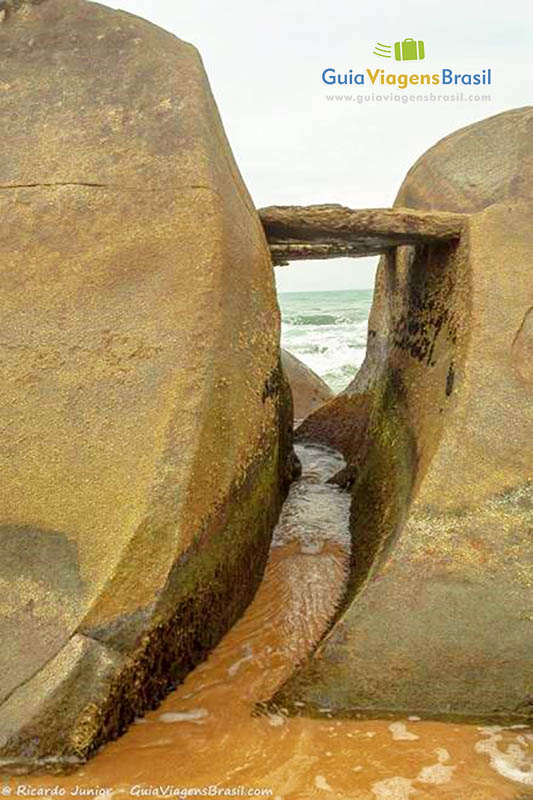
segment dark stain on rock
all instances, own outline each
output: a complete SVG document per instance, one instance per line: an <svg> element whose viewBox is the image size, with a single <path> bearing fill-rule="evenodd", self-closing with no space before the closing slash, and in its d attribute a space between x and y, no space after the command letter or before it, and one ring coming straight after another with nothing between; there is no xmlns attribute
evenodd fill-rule
<svg viewBox="0 0 533 800"><path fill-rule="evenodd" d="M281 385L281 366L278 364L271 372L265 381L262 394L262 402L265 403L268 398L279 396Z"/></svg>
<svg viewBox="0 0 533 800"><path fill-rule="evenodd" d="M21 684L25 682L56 654L71 633L72 613L83 600L85 589L80 573L77 544L64 533L30 526L2 524L0 528L1 577L5 585L5 592L10 599L9 610L0 616L0 642L9 643L0 653L0 704Z"/></svg>
<svg viewBox="0 0 533 800"><path fill-rule="evenodd" d="M455 373L453 360L449 367L446 378L446 384L445 388L446 396L450 396L453 390L455 379Z"/></svg>
<svg viewBox="0 0 533 800"><path fill-rule="evenodd" d="M406 302L399 307L405 309L397 316L393 314L392 318L394 323L392 338L392 345L409 353L413 358L429 367L435 366L436 362L434 357L438 338L442 333L453 345L457 336L457 323L451 310L449 299L455 288L454 270L453 261L450 257L455 245L445 244L410 248L408 252L398 252L396 258L398 262L398 270L406 276L404 285L397 289L406 296Z"/></svg>
<svg viewBox="0 0 533 800"><path fill-rule="evenodd" d="M46 530L31 526L4 525L0 525L0 551L2 555L1 575L9 581L26 578L52 587L63 596L77 597L83 593L83 586L79 570L78 551L77 543L62 532Z"/></svg>
<svg viewBox="0 0 533 800"><path fill-rule="evenodd" d="M123 614L107 622L100 625L88 628L81 628L79 632L103 644L125 653L132 651L139 643L142 636L145 632L156 604L152 604L145 608L140 608L133 612Z"/></svg>

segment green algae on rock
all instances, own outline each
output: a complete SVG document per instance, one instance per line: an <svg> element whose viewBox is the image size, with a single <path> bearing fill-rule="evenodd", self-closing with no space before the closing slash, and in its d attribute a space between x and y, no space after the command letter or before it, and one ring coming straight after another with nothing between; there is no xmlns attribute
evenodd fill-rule
<svg viewBox="0 0 533 800"><path fill-rule="evenodd" d="M198 53L191 45L136 17L81 0L59 0L22 4L9 1L0 30L2 157L0 165L0 255L3 308L0 337L2 369L0 412L4 425L0 454L2 493L0 543L10 555L2 561L2 669L0 679L0 757L14 769L62 766L84 758L156 703L199 662L247 606L261 578L273 527L293 470L290 396L279 362L279 317L270 258L261 224L232 157Z"/></svg>

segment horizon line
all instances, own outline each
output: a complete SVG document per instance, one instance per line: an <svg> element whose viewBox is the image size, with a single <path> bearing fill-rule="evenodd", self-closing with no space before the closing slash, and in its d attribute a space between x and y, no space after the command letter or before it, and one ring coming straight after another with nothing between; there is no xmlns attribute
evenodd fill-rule
<svg viewBox="0 0 533 800"><path fill-rule="evenodd" d="M278 295L280 294L303 293L323 293L345 291L373 291L374 287L370 286L368 287L347 288L335 289L304 289L282 290L276 290Z"/></svg>

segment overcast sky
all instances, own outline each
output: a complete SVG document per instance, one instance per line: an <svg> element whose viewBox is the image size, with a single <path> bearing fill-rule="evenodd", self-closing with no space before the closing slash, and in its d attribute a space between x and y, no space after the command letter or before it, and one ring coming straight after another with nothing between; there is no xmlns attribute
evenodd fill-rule
<svg viewBox="0 0 533 800"><path fill-rule="evenodd" d="M369 0L365 3L348 0L202 0L107 0L107 4L143 16L195 45L201 52L233 151L256 206L335 202L356 208L390 206L407 169L432 144L455 129L510 108L531 104L533 8L530 0L450 0L439 4L422 0ZM320 78L324 69L330 67L340 72L382 68L390 72L439 72L443 67L466 74L492 68L492 87L463 87L462 92L491 93L491 102L356 103L325 100L327 94L388 94L392 87L357 87L327 87ZM335 261L301 262L276 270L279 290L286 291L372 287L375 259L340 259ZM424 62L398 62L372 55L375 43L391 44L408 37L425 41L426 55ZM453 90L440 86L430 90L437 94L448 94ZM396 95L423 91L391 89Z"/></svg>

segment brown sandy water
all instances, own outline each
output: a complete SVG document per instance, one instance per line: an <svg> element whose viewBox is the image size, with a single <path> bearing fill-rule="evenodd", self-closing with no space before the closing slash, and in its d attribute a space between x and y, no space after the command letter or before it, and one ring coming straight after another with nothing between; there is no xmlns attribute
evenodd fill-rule
<svg viewBox="0 0 533 800"><path fill-rule="evenodd" d="M401 721L363 721L331 719L324 709L324 719L287 718L282 714L253 716L254 703L268 698L320 638L342 595L349 555L348 514L350 497L324 481L343 465L340 456L323 448L298 447L304 470L303 479L292 488L276 530L264 581L248 611L208 658L158 709L137 722L121 739L104 747L93 760L70 775L5 779L4 794L65 792L64 796L137 797L188 796L178 790L189 789L189 796L227 797L248 796L304 800L311 798L370 800L525 800L533 797L533 730L521 727L505 728L426 722L413 718Z"/></svg>

